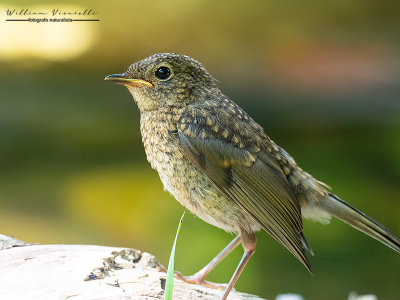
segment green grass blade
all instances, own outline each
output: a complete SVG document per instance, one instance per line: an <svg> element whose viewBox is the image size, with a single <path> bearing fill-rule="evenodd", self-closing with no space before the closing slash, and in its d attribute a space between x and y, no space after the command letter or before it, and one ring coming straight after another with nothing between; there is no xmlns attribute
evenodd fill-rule
<svg viewBox="0 0 400 300"><path fill-rule="evenodd" d="M185 211L184 211L180 219L180 220L171 252L171 253L168 266L168 269L166 281L165 288L164 300L172 300L173 286L174 265L175 247L176 247L177 237L178 237Z"/></svg>

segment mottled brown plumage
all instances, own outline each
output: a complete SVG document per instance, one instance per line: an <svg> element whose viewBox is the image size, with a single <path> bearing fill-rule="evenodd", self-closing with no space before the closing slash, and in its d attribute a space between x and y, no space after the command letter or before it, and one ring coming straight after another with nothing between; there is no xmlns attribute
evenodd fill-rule
<svg viewBox="0 0 400 300"><path fill-rule="evenodd" d="M125 85L130 91L140 110L142 139L149 163L158 173L166 189L185 207L205 221L226 231L239 234L246 253L226 290L222 299L226 298L247 261L254 252L256 241L253 233L262 228L285 247L311 271L309 262L305 253L305 248L311 251L303 234L302 216L325 222L333 215L375 238L395 250L400 252L400 239L376 222L326 190L327 186L318 181L298 167L292 157L269 138L260 126L242 109L219 90L215 80L201 64L187 56L168 53L154 55L131 65L124 74L110 75L106 79ZM217 258L188 281L202 283L206 274L240 242L236 238Z"/></svg>

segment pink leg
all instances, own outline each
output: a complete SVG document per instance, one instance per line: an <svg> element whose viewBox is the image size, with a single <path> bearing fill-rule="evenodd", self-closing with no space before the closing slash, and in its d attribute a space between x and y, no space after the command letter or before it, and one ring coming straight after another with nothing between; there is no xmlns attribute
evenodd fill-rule
<svg viewBox="0 0 400 300"><path fill-rule="evenodd" d="M175 276L180 279L188 283L201 284L213 288L223 288L223 286L214 284L204 281L204 279L216 265L220 262L231 252L237 247L241 240L241 236L239 234L212 260L203 268L199 271L193 275L189 276L183 276L180 272L175 272Z"/></svg>
<svg viewBox="0 0 400 300"><path fill-rule="evenodd" d="M246 231L242 230L241 229L241 234L242 244L244 249L244 253L242 258L229 283L225 290L221 300L226 300L230 292L234 286L239 277L250 258L254 253L256 248L256 245L257 241L254 233L247 233Z"/></svg>

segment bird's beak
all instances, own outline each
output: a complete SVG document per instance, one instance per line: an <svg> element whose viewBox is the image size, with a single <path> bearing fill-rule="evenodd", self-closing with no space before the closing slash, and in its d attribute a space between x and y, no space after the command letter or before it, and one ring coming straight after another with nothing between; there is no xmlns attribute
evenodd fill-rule
<svg viewBox="0 0 400 300"><path fill-rule="evenodd" d="M134 79L128 78L128 75L126 74L113 74L105 77L105 80L108 80L118 84L136 86L144 86L153 87L153 84L147 81L140 79Z"/></svg>

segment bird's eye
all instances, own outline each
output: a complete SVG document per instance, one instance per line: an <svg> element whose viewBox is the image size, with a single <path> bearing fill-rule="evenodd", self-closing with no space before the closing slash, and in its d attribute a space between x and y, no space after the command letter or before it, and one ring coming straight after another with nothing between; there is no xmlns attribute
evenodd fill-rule
<svg viewBox="0 0 400 300"><path fill-rule="evenodd" d="M159 67L155 72L155 76L160 79L164 80L170 77L171 73L171 71L168 67L162 66L163 67Z"/></svg>

